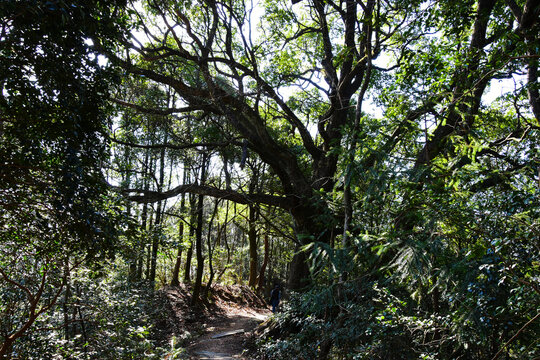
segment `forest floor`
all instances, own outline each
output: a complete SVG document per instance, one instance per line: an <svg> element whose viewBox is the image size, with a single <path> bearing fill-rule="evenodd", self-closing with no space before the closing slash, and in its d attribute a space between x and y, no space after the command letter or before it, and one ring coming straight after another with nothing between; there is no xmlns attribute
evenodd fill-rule
<svg viewBox="0 0 540 360"><path fill-rule="evenodd" d="M189 304L190 290L187 286L173 287L168 287L162 290L169 303L169 337L175 336L180 346L187 350L187 359L250 359L244 352L253 330L261 323L269 317L271 313L263 299L246 286L222 286L216 285L212 289L209 299L202 308L195 310Z"/></svg>

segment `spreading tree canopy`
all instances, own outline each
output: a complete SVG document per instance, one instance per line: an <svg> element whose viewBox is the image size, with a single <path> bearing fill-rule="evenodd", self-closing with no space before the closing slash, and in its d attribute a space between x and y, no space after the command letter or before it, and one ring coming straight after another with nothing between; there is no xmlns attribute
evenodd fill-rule
<svg viewBox="0 0 540 360"><path fill-rule="evenodd" d="M120 243L131 286L143 277L154 285L159 272L160 250L178 241L173 283L178 283L183 248L187 249L184 279L189 282L193 249L198 257L194 303L201 290L206 260L213 282L214 253L231 228L237 246L245 234L248 238L250 286L263 282L265 267L277 266L270 244L285 258L295 251L288 270L290 289L306 289L287 315L297 330L285 353L279 344L267 346L275 358L326 358L331 354L391 358L398 344L404 357L473 358L498 358L506 348L507 356L535 354L534 332L538 329L540 181L539 4L537 0L362 0L167 1L2 1L0 9L0 358L37 351L18 339L31 333L40 317L69 334L70 274L85 260L112 254ZM264 264L257 278L257 240L263 220L283 242L271 243L266 236ZM127 200L115 207L107 191L121 189ZM132 218L120 239L117 211ZM210 197L216 198L208 225L204 222ZM62 296L64 320L55 310ZM225 270L233 261L228 243ZM178 229L172 230L172 217L180 219ZM165 200L180 197L177 208ZM117 156L110 162L109 150Z"/></svg>
<svg viewBox="0 0 540 360"><path fill-rule="evenodd" d="M390 168L410 184L398 190L402 212L385 215L396 231L411 231L416 225L414 194L438 179L451 182L455 174L471 164L487 166L466 188L474 195L503 183L509 186L516 177L534 178L538 161L534 144L538 134L538 4L534 1L521 2L480 0L456 4L452 1L313 1L292 4L288 1L265 1L255 6L239 1L170 2L166 1L147 1L132 9L133 33L121 41L123 51L107 52L108 59L132 75L172 88L179 100L169 108L149 108L117 99L121 103L142 112L176 114L177 118L208 124L204 119L209 119L215 129L193 144L172 144L177 146L241 148L244 140L251 156L256 156L269 166L280 187L260 194L188 184L157 192L132 189L131 200L153 202L187 192L197 192L245 203L257 202L279 207L293 215L298 247L315 242L333 243L337 237L346 245L351 233L365 231L364 225L354 222L354 204L370 186L356 186L364 175ZM300 251L291 265L291 287L298 288L307 276L306 256ZM505 93L497 92L497 80L515 83L514 87ZM105 52L100 39L94 39L95 47ZM493 94L504 96L497 103Z"/></svg>

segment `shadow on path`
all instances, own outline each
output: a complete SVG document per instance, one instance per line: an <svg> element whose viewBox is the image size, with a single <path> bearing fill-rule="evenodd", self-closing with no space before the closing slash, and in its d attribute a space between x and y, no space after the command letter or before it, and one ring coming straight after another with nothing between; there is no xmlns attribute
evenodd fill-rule
<svg viewBox="0 0 540 360"><path fill-rule="evenodd" d="M218 318L206 325L205 334L201 336L187 348L191 359L219 359L223 360L238 359L249 359L242 355L244 348L244 343L252 330L269 316L269 312L265 311L261 312L246 311L240 309Z"/></svg>

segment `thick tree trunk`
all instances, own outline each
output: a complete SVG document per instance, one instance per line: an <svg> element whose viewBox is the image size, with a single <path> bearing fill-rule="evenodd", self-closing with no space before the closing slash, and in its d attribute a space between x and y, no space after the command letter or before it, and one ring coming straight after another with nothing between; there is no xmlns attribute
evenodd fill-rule
<svg viewBox="0 0 540 360"><path fill-rule="evenodd" d="M308 285L310 281L310 272L308 264L308 260L309 254L301 249L302 246L315 242L321 242L330 244L332 238L337 232L332 228L334 220L333 215L329 213L326 209L317 204L320 203L311 197L311 201L307 201L308 197L304 196L305 201L299 204L292 214L295 221L295 230L298 242L295 249L295 253L289 265L288 278L288 285L291 290L300 290Z"/></svg>
<svg viewBox="0 0 540 360"><path fill-rule="evenodd" d="M12 352L12 346L14 341L15 340L10 337L8 337L4 339L4 341L0 347L0 360L9 360Z"/></svg>
<svg viewBox="0 0 540 360"><path fill-rule="evenodd" d="M292 290L300 290L309 284L309 277L310 273L307 261L308 256L306 252L300 251L299 247L296 247L294 256L289 266L288 283L288 287Z"/></svg>

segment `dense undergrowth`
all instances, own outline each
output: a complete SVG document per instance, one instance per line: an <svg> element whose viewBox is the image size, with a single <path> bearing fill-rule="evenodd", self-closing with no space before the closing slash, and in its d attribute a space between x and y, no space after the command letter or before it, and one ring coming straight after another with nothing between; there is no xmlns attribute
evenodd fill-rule
<svg viewBox="0 0 540 360"><path fill-rule="evenodd" d="M32 331L15 343L12 355L12 359L130 359L151 358L160 359L169 351L162 329L157 328L156 324L165 324L168 316L166 303L159 292L153 293L144 284L128 285L122 278L121 273L115 272L101 274L85 269L80 269L74 277L71 295L67 303L62 302L46 316L40 318ZM70 307L67 315L62 311L66 303Z"/></svg>
<svg viewBox="0 0 540 360"><path fill-rule="evenodd" d="M437 313L425 311L397 285L376 281L361 280L348 282L332 287L319 287L302 294L293 294L290 301L268 326L266 336L258 340L259 357L267 359L486 359L492 359L503 345L500 340L518 332L523 324L531 317L535 316L534 295L525 289L517 289L503 298L492 292L476 299L463 299L460 305L448 305ZM536 359L540 355L537 336L540 330L539 324L533 324L524 329L515 340L506 347L501 358L512 359ZM497 291L504 293L510 290L504 287Z"/></svg>
<svg viewBox="0 0 540 360"><path fill-rule="evenodd" d="M419 359L455 360L540 359L540 290L538 283L540 276L539 227L540 205L533 182L512 189L504 188L481 195L434 187L413 194L409 200L413 204L403 211L399 222L385 221L385 215L396 211L376 201L358 202L357 224L360 235L355 235L347 246L318 243L304 249L310 253L312 284L305 292L292 295L289 303L267 328L265 337L259 341L259 356L268 359Z"/></svg>

